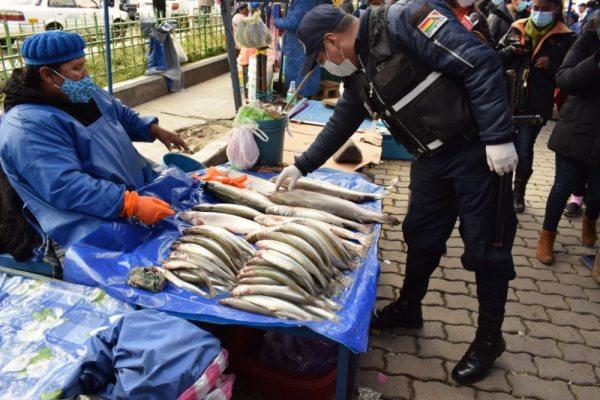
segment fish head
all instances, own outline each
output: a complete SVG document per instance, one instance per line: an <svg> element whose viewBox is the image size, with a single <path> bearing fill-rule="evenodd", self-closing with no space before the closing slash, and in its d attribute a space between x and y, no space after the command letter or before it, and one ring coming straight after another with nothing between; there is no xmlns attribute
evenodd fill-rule
<svg viewBox="0 0 600 400"><path fill-rule="evenodd" d="M174 251L170 253L170 257L173 258L183 260L189 260L190 256L190 254L182 251Z"/></svg>

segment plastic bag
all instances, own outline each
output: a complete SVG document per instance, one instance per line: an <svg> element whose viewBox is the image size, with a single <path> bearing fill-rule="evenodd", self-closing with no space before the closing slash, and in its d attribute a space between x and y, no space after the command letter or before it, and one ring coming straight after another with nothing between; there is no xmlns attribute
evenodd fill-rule
<svg viewBox="0 0 600 400"><path fill-rule="evenodd" d="M251 169L256 163L260 154L259 150L254 137L256 135L261 140L268 141L268 138L264 132L258 129L257 125L238 125L234 126L230 134L226 153L229 160L236 169Z"/></svg>
<svg viewBox="0 0 600 400"><path fill-rule="evenodd" d="M177 54L178 60L180 64L188 62L188 57L181 43L178 38L174 34L172 38L172 39L175 50Z"/></svg>
<svg viewBox="0 0 600 400"><path fill-rule="evenodd" d="M238 26L235 33L235 39L242 47L253 48L259 48L268 47L272 40L271 34L268 28L260 18L259 12L249 17L243 19Z"/></svg>

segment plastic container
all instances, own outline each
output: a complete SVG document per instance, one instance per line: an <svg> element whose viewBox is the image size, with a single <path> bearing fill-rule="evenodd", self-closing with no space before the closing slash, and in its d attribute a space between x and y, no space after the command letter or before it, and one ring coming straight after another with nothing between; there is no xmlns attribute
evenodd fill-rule
<svg viewBox="0 0 600 400"><path fill-rule="evenodd" d="M256 164L260 165L275 166L281 164L283 159L284 139L285 130L287 123L287 119L281 119L277 120L257 121L258 127L265 133L268 138L267 142L255 137L255 138L260 154Z"/></svg>
<svg viewBox="0 0 600 400"><path fill-rule="evenodd" d="M230 348L230 364L236 375L250 391L260 395L260 399L271 400L331 400L335 393L335 388L337 373L337 369L333 368L330 372L321 375L301 374L289 371L277 369L263 363L259 359L259 352L263 331L245 328L241 328L233 338Z"/></svg>
<svg viewBox="0 0 600 400"><path fill-rule="evenodd" d="M410 160L412 160L412 154L408 152L404 146L396 141L391 134L387 133L383 133L382 148L381 158L384 159Z"/></svg>
<svg viewBox="0 0 600 400"><path fill-rule="evenodd" d="M183 171L187 173L192 172L206 168L204 164L197 160L189 156L179 153L168 153L163 156L163 162L167 165L172 165L177 167Z"/></svg>

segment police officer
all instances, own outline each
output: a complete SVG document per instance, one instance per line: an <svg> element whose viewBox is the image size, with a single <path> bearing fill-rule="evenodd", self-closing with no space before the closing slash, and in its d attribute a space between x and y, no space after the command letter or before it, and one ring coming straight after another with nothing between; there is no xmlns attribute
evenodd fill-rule
<svg viewBox="0 0 600 400"><path fill-rule="evenodd" d="M500 60L495 52L464 28L445 4L435 0L402 0L390 6L368 9L357 18L328 5L321 5L308 12L296 32L308 55L302 72L310 71L317 63L333 74L344 78L344 92L330 120L311 146L279 175L277 185L290 178L289 187L293 188L297 179L319 167L343 145L370 112L380 115L393 136L416 154L411 167L411 195L409 209L403 224L404 237L408 248L405 278L399 299L373 314L372 326L379 329L398 327L418 329L423 325L421 302L427 291L429 279L446 250L446 243L458 217L465 248L462 260L464 267L475 272L479 305L478 327L475 339L462 359L453 370L452 377L462 385L482 379L506 347L501 332L509 281L515 276L511 250L516 230L516 218L511 206L511 194L509 188L497 194L499 175L511 174L518 162L512 139L513 129ZM494 247L491 242L497 196L504 196L504 232L502 246ZM388 47L387 59L379 63L385 52Z"/></svg>

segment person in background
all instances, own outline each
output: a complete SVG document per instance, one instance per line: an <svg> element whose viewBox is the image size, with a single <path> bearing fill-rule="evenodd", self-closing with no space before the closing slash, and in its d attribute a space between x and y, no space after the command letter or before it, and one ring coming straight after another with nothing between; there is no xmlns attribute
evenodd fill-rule
<svg viewBox="0 0 600 400"><path fill-rule="evenodd" d="M499 53L507 70L515 70L517 75L517 92L515 104L515 115L539 114L546 121L552 116L555 84L555 75L575 37L574 33L563 23L562 0L533 0L532 11L530 17L516 21L499 43ZM540 124L535 126L522 126L518 128L515 144L519 157L519 162L516 169L513 194L514 208L517 213L522 213L525 208L524 197L527 184L532 172L535 141L542 127Z"/></svg>
<svg viewBox="0 0 600 400"><path fill-rule="evenodd" d="M581 20L581 24L583 28L593 16L598 7L598 3L594 0L591 0L586 3L586 10L585 15Z"/></svg>
<svg viewBox="0 0 600 400"><path fill-rule="evenodd" d="M339 7L344 11L349 14L354 14L354 4L353 0L343 0L339 1Z"/></svg>
<svg viewBox="0 0 600 400"><path fill-rule="evenodd" d="M152 4L154 12L156 18L165 18L166 16L166 0L152 0Z"/></svg>
<svg viewBox="0 0 600 400"><path fill-rule="evenodd" d="M548 197L543 227L539 235L536 253L538 260L546 265L554 263L553 246L562 212L579 176L587 171L588 180L586 206L582 221L581 240L584 245L591 247L597 242L596 222L600 213L600 150L596 144L600 139L600 64L600 18L595 17L586 27L569 51L556 75L558 86L566 91L569 95L549 140L548 147L556 153L556 169L554 183Z"/></svg>
<svg viewBox="0 0 600 400"><path fill-rule="evenodd" d="M483 42L493 47L495 46L484 14L480 12L475 4L475 0L445 0L445 2L453 11L456 17L463 26L470 31Z"/></svg>
<svg viewBox="0 0 600 400"><path fill-rule="evenodd" d="M579 21L579 16L577 13L573 12L568 12L566 18L566 23L569 27L575 34L579 35L581 30L581 24Z"/></svg>
<svg viewBox="0 0 600 400"><path fill-rule="evenodd" d="M585 18L587 10L585 1L581 3L579 3L577 7L578 7L578 11L581 21L584 17Z"/></svg>
<svg viewBox="0 0 600 400"><path fill-rule="evenodd" d="M476 0L476 4L478 8L483 14L486 18L488 17L492 9L503 3L502 2L505 0Z"/></svg>
<svg viewBox="0 0 600 400"><path fill-rule="evenodd" d="M360 5L359 6L353 14L354 16L359 17L361 11L363 11L372 6L380 6L384 4L383 0L366 0Z"/></svg>
<svg viewBox="0 0 600 400"><path fill-rule="evenodd" d="M529 14L527 10L529 5L529 2L525 0L507 0L506 2L504 0L495 8L491 10L488 19L489 28L496 47L500 41L509 30L514 22L519 19L527 18Z"/></svg>
<svg viewBox="0 0 600 400"><path fill-rule="evenodd" d="M14 70L3 90L5 114L0 125L0 162L7 179L37 223L44 235L62 247L67 247L86 236L105 222L127 217L135 217L147 224L152 224L175 213L168 204L157 198L140 195L136 190L153 181L159 173L152 164L137 152L131 141L153 142L157 138L170 149L176 147L188 150L185 142L176 135L160 127L156 117L142 117L102 89L94 85L87 72L84 49L86 45L81 35L56 30L33 35L23 40L20 50L26 68Z"/></svg>
<svg viewBox="0 0 600 400"><path fill-rule="evenodd" d="M249 8L247 3L240 3L235 7L235 11L232 20L232 26L234 37L235 39L235 33L241 21L245 18L249 16ZM242 48L236 40L235 45L238 51Z"/></svg>
<svg viewBox="0 0 600 400"><path fill-rule="evenodd" d="M287 10L285 17L281 18L276 18L274 23L276 27L285 31L283 42L283 55L284 59L283 66L283 70L285 78L285 91L287 91L292 81L298 86L304 77L301 73L301 68L305 59L305 55L301 44L296 35L296 32L303 16L312 9L323 2L322 0L292 0ZM318 67L310 79L298 93L298 95L306 97L312 96L317 94L320 88L320 70Z"/></svg>

